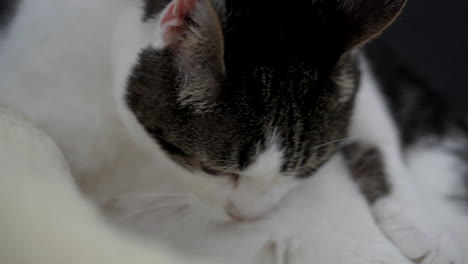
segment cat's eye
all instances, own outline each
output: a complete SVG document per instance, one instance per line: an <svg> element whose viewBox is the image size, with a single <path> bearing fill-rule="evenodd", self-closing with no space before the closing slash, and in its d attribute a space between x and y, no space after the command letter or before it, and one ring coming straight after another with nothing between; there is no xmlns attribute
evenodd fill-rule
<svg viewBox="0 0 468 264"><path fill-rule="evenodd" d="M223 175L223 171L217 170L202 166L201 168L205 173L215 176L221 176Z"/></svg>
<svg viewBox="0 0 468 264"><path fill-rule="evenodd" d="M206 173L215 176L225 177L229 177L234 183L237 183L239 180L240 176L239 174L230 172L213 169L206 167L202 166L201 169Z"/></svg>

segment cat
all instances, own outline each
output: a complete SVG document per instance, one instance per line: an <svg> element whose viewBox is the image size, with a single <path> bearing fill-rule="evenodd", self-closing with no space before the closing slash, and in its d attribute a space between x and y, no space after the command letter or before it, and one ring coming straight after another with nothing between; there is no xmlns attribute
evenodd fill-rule
<svg viewBox="0 0 468 264"><path fill-rule="evenodd" d="M397 17L406 1L300 2L290 6L277 2L226 1L221 9L208 1L174 1L158 6L161 1L146 1L140 18L149 30L153 30L153 38L145 41L132 52L135 56L131 67L126 66L128 78L118 86L133 129L140 125L146 135L153 139L178 164L187 169L188 178L200 186L194 188L201 199L217 207L220 214L242 221L260 219L280 204L282 198L306 178L311 176L336 153L344 138L350 137L355 141L367 144L381 166L375 175L368 175L361 187L383 232L399 247L405 256L417 263L433 262L460 263L454 244L449 237L432 234L416 225L422 219L412 219L409 215L418 209L405 209L398 197L412 191L406 187L407 170L401 154L401 143L395 126L372 76L361 75L361 90L357 91L359 76L353 51L384 30ZM433 256L440 246L449 252L444 256ZM366 62L362 62L361 71L368 72ZM354 156L352 147L348 158ZM408 232L395 232L404 228Z"/></svg>
<svg viewBox="0 0 468 264"><path fill-rule="evenodd" d="M51 0L45 5L23 1L9 31L2 54L2 87L22 87L2 96L1 101L25 113L59 143L82 189L95 199L111 217L145 233L154 233L170 244L207 255L206 248L228 247L240 241L245 243L233 253L248 246L259 248L266 233L286 233L295 238L292 248L310 246L287 263L309 263L320 259L319 243L312 243L317 232L294 216L318 205L311 200L305 205L296 197L312 198L321 193L311 183L320 183L327 176L340 182L335 174L343 174L339 154L342 144L350 140L361 141L376 148L388 168L386 178L395 188L370 199L372 212L383 232L411 260L438 263L460 263L450 237L444 234L442 242L438 240L440 227L418 226L429 213L420 209L405 211L396 198L409 192L399 187L410 178L400 155L400 143L396 129L366 62L355 54L359 47L389 26L403 7L404 1L305 2L289 7L275 3L232 1L197 1L126 1L122 3L123 17L107 16L103 13L116 14L121 3L101 1L83 1L79 3L65 3ZM112 63L116 87L115 98L109 95L108 83L109 69L101 66L109 61L108 56L93 50L105 51L111 45L109 28L119 23L113 44ZM29 28L31 13L48 18L37 21L50 26L37 38ZM69 17L51 16L46 6L58 8L70 4ZM47 57L46 63L57 63L64 72L74 72L73 76L57 74L41 66ZM226 242L215 238L224 232L232 235L233 230L245 233ZM374 256L363 257L355 263L373 262L381 252L366 253ZM77 36L97 40L84 46L77 45ZM227 231L216 231L216 226L241 222ZM285 251L280 238L270 246L277 251ZM28 58L30 64L18 66L17 57ZM188 216L193 223L179 223L174 220ZM400 259L387 257L381 261L407 263ZM396 224L396 229L411 227L407 233L392 232ZM32 39L35 47L51 54L38 53L30 47ZM331 214L332 207L323 209L321 217ZM64 36L54 39L50 32L63 32ZM313 222L313 215L302 215L308 223ZM121 116L130 133L121 128ZM142 148L136 148L132 138L137 139ZM313 33L311 39L302 33L306 30ZM119 114L113 109L116 97ZM308 256L302 262L297 259L302 255ZM71 80L80 80L78 88ZM255 263L249 258L243 263ZM387 216L397 214L396 220ZM331 234L324 232L322 238Z"/></svg>

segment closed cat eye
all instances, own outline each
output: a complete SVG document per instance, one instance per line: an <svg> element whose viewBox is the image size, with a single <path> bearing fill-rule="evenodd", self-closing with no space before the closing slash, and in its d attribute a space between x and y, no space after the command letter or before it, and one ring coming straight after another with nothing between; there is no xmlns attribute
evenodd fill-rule
<svg viewBox="0 0 468 264"><path fill-rule="evenodd" d="M225 176L230 177L233 181L237 182L239 180L240 176L239 174L235 173L229 172L213 169L206 167L202 166L201 169L206 173L215 176Z"/></svg>

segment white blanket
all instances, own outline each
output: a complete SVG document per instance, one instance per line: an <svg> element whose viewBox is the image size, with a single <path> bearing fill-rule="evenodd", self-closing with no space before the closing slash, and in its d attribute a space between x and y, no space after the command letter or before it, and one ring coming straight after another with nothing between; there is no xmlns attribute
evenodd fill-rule
<svg viewBox="0 0 468 264"><path fill-rule="evenodd" d="M17 116L2 110L0 114L0 258L1 264L101 264L108 263L117 264L122 263L131 264L187 263L178 260L160 247L120 233L102 220L96 210L82 197L74 183L61 153L51 139ZM195 263L192 258L189 263Z"/></svg>

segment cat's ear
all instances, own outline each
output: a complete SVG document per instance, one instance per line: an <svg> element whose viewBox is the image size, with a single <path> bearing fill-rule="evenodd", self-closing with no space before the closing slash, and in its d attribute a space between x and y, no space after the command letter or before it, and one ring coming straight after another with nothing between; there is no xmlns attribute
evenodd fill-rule
<svg viewBox="0 0 468 264"><path fill-rule="evenodd" d="M162 13L160 21L161 34L164 44L182 55L191 55L188 53L199 53L204 49L203 54L211 56L217 56L222 59L223 50L224 46L222 28L218 15L210 0L173 0L165 9ZM208 50L212 54L207 54Z"/></svg>
<svg viewBox="0 0 468 264"><path fill-rule="evenodd" d="M346 40L345 50L348 51L356 47L363 45L383 32L386 28L392 24L399 15L406 4L407 0L342 0L342 3L340 7L343 16L345 28Z"/></svg>
<svg viewBox="0 0 468 264"><path fill-rule="evenodd" d="M160 21L161 35L163 42L172 54L176 65L181 83L178 95L179 101L182 105L191 107L194 110L199 113L210 111L216 104L216 98L218 94L220 85L220 81L224 79L225 72L224 57L224 38L221 23L217 12L210 0L173 0L165 9L162 13Z"/></svg>

